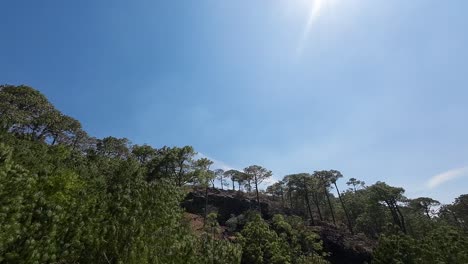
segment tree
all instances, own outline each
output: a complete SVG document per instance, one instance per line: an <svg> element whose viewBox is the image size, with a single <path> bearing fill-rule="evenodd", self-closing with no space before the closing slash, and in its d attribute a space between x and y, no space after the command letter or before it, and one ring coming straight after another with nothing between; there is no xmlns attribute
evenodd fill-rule
<svg viewBox="0 0 468 264"><path fill-rule="evenodd" d="M145 145L134 145L131 152L140 163L141 164L146 164L157 155L157 150L148 145L144 144Z"/></svg>
<svg viewBox="0 0 468 264"><path fill-rule="evenodd" d="M195 152L192 146L185 146L183 147L164 147L157 150L157 155L148 163L148 180L150 181L168 178L172 180L179 187L180 187L195 180L193 172Z"/></svg>
<svg viewBox="0 0 468 264"><path fill-rule="evenodd" d="M217 178L220 182L221 189L223 190L223 187L226 186L226 182L224 180L224 176L225 178L224 174L225 174L224 170L220 169L216 169L214 172L216 176L216 180Z"/></svg>
<svg viewBox="0 0 468 264"><path fill-rule="evenodd" d="M250 193L254 183L256 192L256 203L260 203L259 186L264 179L271 176L271 172L259 166L251 166L242 171L209 170L212 162L206 158L194 160L195 152L191 146L154 148L148 145L135 145L131 147L129 139L110 137L97 140L86 133L78 121L60 112L39 92L30 87L0 85L0 263L185 263L189 264L206 263L263 263L284 264L326 263L321 238L308 223L307 217L313 225L317 216L322 220L328 217L327 202L334 222L346 221L351 232L361 232L372 239L380 239L374 254L372 263L468 263L468 194L461 195L451 204L442 205L432 198L422 197L410 200L404 197L404 189L390 186L382 182L364 188L364 183L352 178L347 183L351 188L343 192L339 190L337 182L343 175L335 170L287 175L283 180L267 187L267 198L289 204L288 216L276 214L266 222L257 211L247 211L226 221L228 232L223 234L215 213L208 214L208 191L216 179L220 180L222 189L227 177L232 180L233 190L237 182L240 191L243 184ZM204 187L204 233L192 234L180 204L190 188L180 188L187 183ZM336 200L330 190L334 188L338 191ZM220 238L229 233L229 241Z"/></svg>
<svg viewBox="0 0 468 264"><path fill-rule="evenodd" d="M253 175L251 174L245 173L245 171L243 172L239 172L237 176L236 176L239 186L239 190L241 185L242 187L243 185L244 190L247 190L248 194L252 192L252 182L254 179Z"/></svg>
<svg viewBox="0 0 468 264"><path fill-rule="evenodd" d="M350 178L346 184L349 186L351 186L352 184L354 192L356 192L356 186L364 187L365 183L366 182L358 180L355 178Z"/></svg>
<svg viewBox="0 0 468 264"><path fill-rule="evenodd" d="M129 148L130 142L128 139L124 138L116 138L111 136L109 137L103 138L102 140L98 140L97 145L97 151L100 155L111 158L117 158L124 159L128 158L130 152Z"/></svg>
<svg viewBox="0 0 468 264"><path fill-rule="evenodd" d="M29 136L35 140L44 141L53 145L57 143L70 145L79 143L77 142L85 132L82 130L80 122L73 118L60 113L47 99L43 94L33 88L25 86L0 85L0 130L2 130Z"/></svg>
<svg viewBox="0 0 468 264"><path fill-rule="evenodd" d="M0 116L3 129L11 132L32 135L32 138L37 139L43 136L43 131L48 131L48 125L53 117L59 116L59 114L49 102L45 96L38 91L30 87L26 86L0 85Z"/></svg>
<svg viewBox="0 0 468 264"><path fill-rule="evenodd" d="M206 158L202 158L195 161L195 173L197 181L205 190L205 197L204 218L204 225L206 225L207 218L208 212L208 189L211 181L215 178L215 174L211 171L209 170L210 166L214 163L212 161Z"/></svg>
<svg viewBox="0 0 468 264"><path fill-rule="evenodd" d="M315 223L310 203L309 194L309 190L312 178L310 174L306 173L299 173L301 174L296 174L288 175L284 178L287 179L287 180L289 188L294 189L298 195L302 195L304 201L305 201L307 209L310 219L312 225L315 225Z"/></svg>
<svg viewBox="0 0 468 264"><path fill-rule="evenodd" d="M273 196L274 197L279 197L281 201L283 207L285 206L284 203L284 187L285 189L284 183L283 181L279 181L267 187L266 192Z"/></svg>
<svg viewBox="0 0 468 264"><path fill-rule="evenodd" d="M232 183L232 189L234 192L235 188L235 182L237 181L239 173L240 173L239 171L232 169L224 172L224 177L227 178L231 179ZM240 186L239 189L240 191Z"/></svg>
<svg viewBox="0 0 468 264"><path fill-rule="evenodd" d="M392 187L382 182L377 182L377 183L369 187L371 192L371 196L374 201L379 202L384 202L389 210L392 216L394 223L406 234L407 232L406 228L405 219L397 203L405 199L403 195L405 189L401 188Z"/></svg>
<svg viewBox="0 0 468 264"><path fill-rule="evenodd" d="M287 241L284 246L287 246L289 252L290 252L292 263L329 263L322 258L328 255L323 249L323 245L319 235L309 228L300 217L294 216L290 216L286 218L283 215L275 214L272 219L271 227L277 234L280 239Z"/></svg>
<svg viewBox="0 0 468 264"><path fill-rule="evenodd" d="M468 231L468 194L463 194L456 198L455 201L452 206L453 213L457 215L457 217L464 229Z"/></svg>
<svg viewBox="0 0 468 264"><path fill-rule="evenodd" d="M241 259L242 251L240 245L231 243L227 241L221 239L217 239L221 232L222 231L217 220L217 213L210 213L207 217L207 223L205 226L205 233L203 233L199 242L201 249L199 250L201 254L199 258L196 263L226 264L236 264L240 263Z"/></svg>
<svg viewBox="0 0 468 264"><path fill-rule="evenodd" d="M161 182L156 185L146 182L136 161L104 158L85 158L69 159L70 149L66 146L48 146L41 142L20 139L7 142L15 142L13 149L0 144L0 222L0 261L8 263L161 263L195 263L196 255L193 250L192 237L181 223L182 211L180 204L183 194L172 185L166 182ZM22 162L27 167L17 164L13 158L28 161L35 158L41 162ZM20 150L21 155L11 154Z"/></svg>
<svg viewBox="0 0 468 264"><path fill-rule="evenodd" d="M427 263L457 263L459 264L468 263L468 239L458 231L448 227L443 226L439 226L428 231L422 239L415 239L410 236L402 234L382 235L379 239L378 247L375 250L373 256L373 263L381 264L394 263L424 264Z"/></svg>
<svg viewBox="0 0 468 264"><path fill-rule="evenodd" d="M430 217L431 211L432 213L431 207L438 206L440 205L440 202L435 200L431 198L425 197L420 197L409 201L411 202L410 203L410 206L414 208L418 211L422 211L429 219L431 219L431 215Z"/></svg>
<svg viewBox="0 0 468 264"><path fill-rule="evenodd" d="M175 176L176 182L179 187L183 185L188 182L193 181L189 173L193 162L193 158L196 154L192 146L185 146L185 147L179 148L176 147L172 149L174 156L175 160Z"/></svg>
<svg viewBox="0 0 468 264"><path fill-rule="evenodd" d="M272 176L272 172L269 170L260 166L256 165L252 165L244 169L244 173L248 175L253 179L255 186L257 202L258 207L260 204L259 194L258 185L260 184L266 179Z"/></svg>
<svg viewBox="0 0 468 264"><path fill-rule="evenodd" d="M241 232L241 241L244 250L243 252L242 263L251 263L255 264L270 263L276 264L293 263L301 264L312 263L320 263L325 264L329 263L322 257L327 255L323 250L323 246L319 235L306 226L301 218L295 216L286 218L281 215L274 215L269 226L261 217L259 213L248 216L249 220Z"/></svg>
<svg viewBox="0 0 468 264"><path fill-rule="evenodd" d="M332 218L334 225L336 225L336 223L334 211L330 198L330 197L328 189L330 188L331 182L331 178L334 176L328 171L316 171L315 173L314 171L314 176L320 179L324 192L326 196Z"/></svg>
<svg viewBox="0 0 468 264"><path fill-rule="evenodd" d="M286 263L290 263L291 259L290 252L288 252L287 247L284 240L279 239L277 235L261 217L260 214L253 214L250 219L241 232L242 237L241 238L243 250L242 263L255 264L272 263L277 264Z"/></svg>
<svg viewBox="0 0 468 264"><path fill-rule="evenodd" d="M468 232L468 194L463 194L455 199L454 203L441 206L439 210L438 217L447 223L458 228L465 230L465 232Z"/></svg>
<svg viewBox="0 0 468 264"><path fill-rule="evenodd" d="M330 173L331 174L330 179L331 183L333 183L337 191L338 196L346 217L349 231L353 234L353 230L352 225L347 208L346 207L341 196L339 189L336 183L338 179L343 177L343 176L340 172L335 170L331 170Z"/></svg>

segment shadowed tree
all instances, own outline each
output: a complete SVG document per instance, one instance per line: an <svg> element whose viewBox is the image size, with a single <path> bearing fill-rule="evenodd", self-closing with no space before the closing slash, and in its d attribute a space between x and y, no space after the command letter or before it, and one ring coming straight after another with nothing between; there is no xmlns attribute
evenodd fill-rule
<svg viewBox="0 0 468 264"><path fill-rule="evenodd" d="M463 229L468 232L468 194L463 194L456 198L453 204L445 205L441 206L439 212L439 216L445 220L449 223L455 226Z"/></svg>
<svg viewBox="0 0 468 264"><path fill-rule="evenodd" d="M384 202L387 206L392 216L394 222L406 235L407 231L406 228L405 219L397 203L405 200L405 197L403 196L404 190L403 188L399 188L390 186L383 182L377 182L377 183L369 187L371 194L371 199L377 202Z"/></svg>
<svg viewBox="0 0 468 264"><path fill-rule="evenodd" d="M211 171L209 170L210 166L214 163L212 161L206 158L202 158L195 161L195 170L194 172L196 180L205 190L205 197L204 218L204 225L206 224L208 205L208 190L210 183L215 178L215 174Z"/></svg>
<svg viewBox="0 0 468 264"><path fill-rule="evenodd" d="M299 173L301 174L296 174L288 175L288 180L291 187L295 188L298 193L302 194L305 202L310 219L312 225L315 225L315 223L311 207L310 202L309 190L312 178L310 174L306 173Z"/></svg>
<svg viewBox="0 0 468 264"><path fill-rule="evenodd" d="M420 198L413 199L409 201L410 206L426 215L430 220L431 218L430 213L432 212L431 208L440 205L440 202L431 198L425 197L418 197Z"/></svg>
<svg viewBox="0 0 468 264"><path fill-rule="evenodd" d="M324 171L318 171L314 172L314 176L318 178L320 181L327 199L328 204L330 209L330 211L334 225L336 225L336 223L334 211L330 198L329 189L331 184L331 180L332 176L329 171L322 170Z"/></svg>
<svg viewBox="0 0 468 264"><path fill-rule="evenodd" d="M235 182L238 181L238 176L240 172L236 170L232 169L224 172L224 177L227 178L231 179L232 183L232 189L234 192L235 188ZM240 191L240 187L239 185L239 189Z"/></svg>
<svg viewBox="0 0 468 264"><path fill-rule="evenodd" d="M223 188L225 184L224 177L225 177L224 175L225 171L221 169L217 169L214 171L216 179L218 179L220 182L221 188L223 191Z"/></svg>
<svg viewBox="0 0 468 264"><path fill-rule="evenodd" d="M282 205L283 208L284 206L284 183L283 181L279 181L267 187L266 192L270 194L274 197L279 197L281 201Z"/></svg>
<svg viewBox="0 0 468 264"><path fill-rule="evenodd" d="M344 210L347 221L348 228L352 235L354 233L353 230L351 221L349 215L348 211L342 198L338 187L337 184L337 180L343 177L343 176L339 171L335 170L330 170L330 180L334 185L337 191L338 196L343 209Z"/></svg>
<svg viewBox="0 0 468 264"><path fill-rule="evenodd" d="M269 170L260 166L256 165L252 165L244 169L244 173L248 175L250 180L251 179L252 179L255 185L256 197L257 201L257 205L261 205L260 204L258 185L260 184L266 179L272 176L272 172Z"/></svg>

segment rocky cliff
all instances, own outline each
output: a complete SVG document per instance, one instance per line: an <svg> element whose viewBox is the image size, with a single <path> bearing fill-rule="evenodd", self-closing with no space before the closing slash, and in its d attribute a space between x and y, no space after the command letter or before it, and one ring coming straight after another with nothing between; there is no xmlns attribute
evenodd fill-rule
<svg viewBox="0 0 468 264"><path fill-rule="evenodd" d="M311 227L321 236L325 250L331 253L329 259L330 263L353 264L370 263L372 251L376 243L368 239L362 235L352 235L347 232L327 223L320 223L319 225ZM287 209L283 209L276 203L264 197L258 207L254 197L250 197L241 192L226 190L212 189L210 188L208 192L208 212L217 212L220 224L224 225L227 220L233 216L237 216L249 210L259 208L264 219L269 219L275 214L279 213L286 214L290 214ZM204 215L205 201L205 191L201 189L194 189L188 193L183 202L182 205L188 213L200 215Z"/></svg>

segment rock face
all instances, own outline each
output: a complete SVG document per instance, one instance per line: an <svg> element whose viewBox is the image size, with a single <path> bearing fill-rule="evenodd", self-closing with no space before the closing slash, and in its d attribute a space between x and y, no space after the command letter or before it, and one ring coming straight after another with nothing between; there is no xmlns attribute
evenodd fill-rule
<svg viewBox="0 0 468 264"><path fill-rule="evenodd" d="M331 253L329 259L330 263L349 264L371 263L372 251L374 243L363 236L353 236L333 226L326 223L322 223L318 226L312 228L321 236L325 250ZM248 210L257 208L257 204L255 199L248 197L242 192L227 190L224 191L210 188L208 194L208 212L217 212L220 224L223 225L232 215L236 216L241 214ZM195 189L187 195L182 203L182 205L188 213L200 215L204 215L205 199L205 191L202 189ZM266 203L264 198L260 205L261 212L264 219L270 219L273 215L278 213L289 214L289 212L282 211L276 203L268 201Z"/></svg>
<svg viewBox="0 0 468 264"><path fill-rule="evenodd" d="M312 228L319 234L323 242L324 247L326 251L331 253L328 259L331 263L347 264L370 263L372 258L372 251L376 244L374 243L363 236L354 236L339 230L335 227L328 225L324 225L322 226L316 226Z"/></svg>
<svg viewBox="0 0 468 264"><path fill-rule="evenodd" d="M245 196L242 192L232 191L224 191L210 188L208 194L208 212L217 212L219 221L222 225L233 215L237 216L248 210L257 208L257 204L255 199L251 199ZM205 200L205 192L201 189L195 189L187 195L182 203L182 207L189 213L202 215L204 214ZM261 202L260 206L263 217L268 219L272 216L268 209L269 208L268 203Z"/></svg>

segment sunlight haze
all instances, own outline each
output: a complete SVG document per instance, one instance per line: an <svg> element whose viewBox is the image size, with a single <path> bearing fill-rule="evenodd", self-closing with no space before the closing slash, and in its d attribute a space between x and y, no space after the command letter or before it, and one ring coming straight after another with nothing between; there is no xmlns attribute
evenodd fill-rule
<svg viewBox="0 0 468 264"><path fill-rule="evenodd" d="M2 13L0 52L0 79L2 83L30 85L44 93L57 108L79 120L90 134L100 138L110 135L129 138L135 144L147 143L155 147L192 145L195 150L231 168L242 169L251 164L259 164L273 171L273 179L280 180L285 174L333 169L340 170L346 179L354 177L373 185L378 180L406 188L407 197L430 196L447 203L468 190L468 174L465 168L456 176L430 183L432 178L468 166L468 91L467 86L468 36L467 1L403 0L363 0L185 1L115 1L17 1L0 2Z"/></svg>

